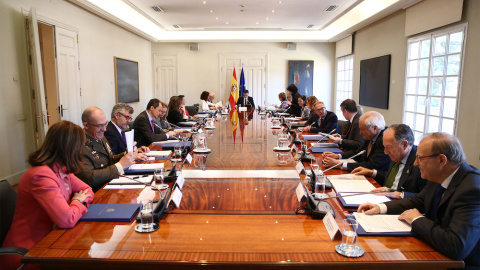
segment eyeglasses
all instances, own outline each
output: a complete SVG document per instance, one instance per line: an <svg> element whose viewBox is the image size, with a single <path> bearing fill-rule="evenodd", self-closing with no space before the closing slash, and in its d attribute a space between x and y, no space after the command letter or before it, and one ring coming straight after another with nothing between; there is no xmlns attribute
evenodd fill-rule
<svg viewBox="0 0 480 270"><path fill-rule="evenodd" d="M108 125L108 121L104 124L94 124L87 122L89 124L100 129L104 128Z"/></svg>
<svg viewBox="0 0 480 270"><path fill-rule="evenodd" d="M427 158L434 157L439 155L441 154L432 154L434 155L420 156L416 155L416 160L419 162L424 159Z"/></svg>
<svg viewBox="0 0 480 270"><path fill-rule="evenodd" d="M133 118L129 116L127 116L122 113L118 112L118 114L119 114L124 117L126 117L124 118L128 121L131 121Z"/></svg>
<svg viewBox="0 0 480 270"><path fill-rule="evenodd" d="M327 108L323 107L319 109L315 109L315 111L323 111Z"/></svg>

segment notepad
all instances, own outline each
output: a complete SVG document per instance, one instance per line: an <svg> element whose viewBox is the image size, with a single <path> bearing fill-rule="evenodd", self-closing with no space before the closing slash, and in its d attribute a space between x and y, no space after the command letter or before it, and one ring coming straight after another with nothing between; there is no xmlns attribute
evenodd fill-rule
<svg viewBox="0 0 480 270"><path fill-rule="evenodd" d="M357 193L362 192L369 192L375 188L371 183L366 180L337 180L328 175L327 177L330 181L331 182L333 187L337 193L348 192L353 192Z"/></svg>
<svg viewBox="0 0 480 270"><path fill-rule="evenodd" d="M354 217L363 228L367 232L411 232L411 225L405 222L398 219L399 215L384 215L380 214L376 215L367 215L363 213L353 213Z"/></svg>
<svg viewBox="0 0 480 270"><path fill-rule="evenodd" d="M128 169L124 170L125 172L130 174L133 173L152 173L155 169L156 168L162 168L164 167L164 163L151 163L147 164L135 164L131 165Z"/></svg>
<svg viewBox="0 0 480 270"><path fill-rule="evenodd" d="M140 204L91 204L88 208L88 212L80 218L80 221L94 221L103 222L107 221L112 222L127 222L131 221L140 208Z"/></svg>

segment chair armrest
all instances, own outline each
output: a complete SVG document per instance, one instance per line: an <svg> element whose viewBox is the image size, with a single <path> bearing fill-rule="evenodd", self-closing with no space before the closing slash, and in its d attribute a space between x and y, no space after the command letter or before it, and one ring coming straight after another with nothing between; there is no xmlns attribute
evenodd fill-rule
<svg viewBox="0 0 480 270"><path fill-rule="evenodd" d="M0 255L6 254L17 255L24 256L29 250L25 248L19 247L1 247L0 250Z"/></svg>

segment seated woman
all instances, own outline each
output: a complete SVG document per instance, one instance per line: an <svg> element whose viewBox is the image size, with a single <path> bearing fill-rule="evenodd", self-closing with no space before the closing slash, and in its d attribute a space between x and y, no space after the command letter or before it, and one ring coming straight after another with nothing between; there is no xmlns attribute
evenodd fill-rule
<svg viewBox="0 0 480 270"><path fill-rule="evenodd" d="M201 102L199 108L200 111L206 111L210 110L208 103L208 101L210 93L206 91L203 91L200 96Z"/></svg>
<svg viewBox="0 0 480 270"><path fill-rule="evenodd" d="M92 188L72 174L80 171L82 164L82 152L86 142L85 133L81 127L68 121L61 121L51 126L41 147L30 155L28 161L31 166L23 175L19 181L16 207L12 223L4 242L4 247L20 247L31 249L55 228L72 228L84 214L88 212L87 207L92 201L94 196ZM2 256L0 263L3 269L17 268L21 264L19 256L9 255L11 256Z"/></svg>
<svg viewBox="0 0 480 270"><path fill-rule="evenodd" d="M184 120L181 112L182 100L179 96L175 96L170 99L170 101L168 105L168 112L167 121L172 124L177 126L179 122L183 122Z"/></svg>
<svg viewBox="0 0 480 270"><path fill-rule="evenodd" d="M301 108L301 116L300 116L302 120L307 120L309 118L310 114L310 110L306 105L306 101L307 99L305 95L302 95L298 98L298 102Z"/></svg>
<svg viewBox="0 0 480 270"><path fill-rule="evenodd" d="M287 101L286 94L284 92L280 92L278 96L281 103L280 106L277 106L276 104L275 108L277 108L284 109L288 107L288 103Z"/></svg>
<svg viewBox="0 0 480 270"><path fill-rule="evenodd" d="M185 107L186 103L186 99L184 95L180 95L177 97L181 98L181 107L180 111L182 114L183 119L187 120L192 118L196 118L196 115L191 116L188 111Z"/></svg>
<svg viewBox="0 0 480 270"><path fill-rule="evenodd" d="M311 117L312 117L315 104L320 101L314 96L309 96L306 100L306 105L307 107L310 111L310 113L306 120L307 120Z"/></svg>

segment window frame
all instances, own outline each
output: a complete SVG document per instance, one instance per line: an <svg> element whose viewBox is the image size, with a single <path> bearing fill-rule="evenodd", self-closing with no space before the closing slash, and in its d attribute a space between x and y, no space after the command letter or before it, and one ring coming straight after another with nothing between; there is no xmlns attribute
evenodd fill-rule
<svg viewBox="0 0 480 270"><path fill-rule="evenodd" d="M354 54L343 56L337 58L336 67L335 95L334 109L331 109L331 111L335 112L339 120L346 120L343 115L341 111L340 106L341 102L347 98L344 98L341 100L338 99L339 93L339 84L342 83L344 84L349 81L350 85L349 90L342 89L341 92L349 94L349 99L353 99L353 84L354 64ZM344 63L342 70L339 70L340 66L339 61L351 60L351 65L347 70ZM345 75L340 79L339 72L351 71L351 75L349 79L345 79Z"/></svg>

